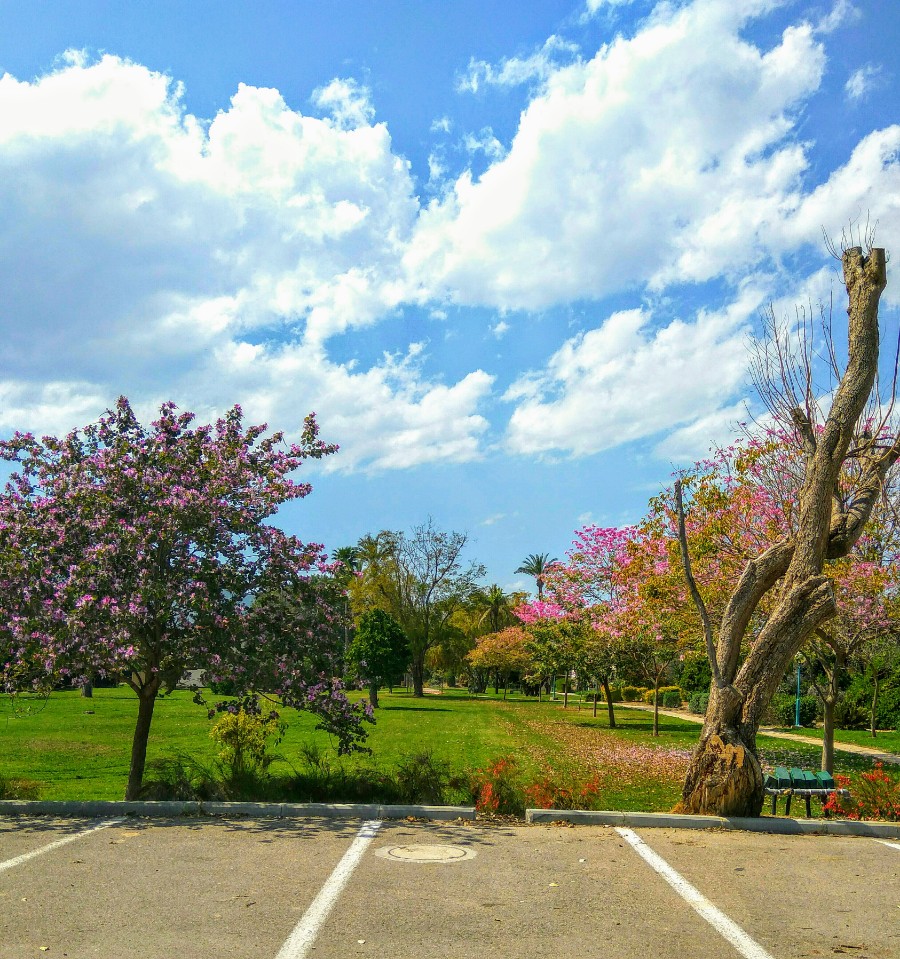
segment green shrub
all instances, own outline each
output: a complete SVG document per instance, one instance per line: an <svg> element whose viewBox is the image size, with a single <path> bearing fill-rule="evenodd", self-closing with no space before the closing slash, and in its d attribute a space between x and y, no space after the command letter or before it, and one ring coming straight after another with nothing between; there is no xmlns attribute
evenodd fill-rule
<svg viewBox="0 0 900 959"><path fill-rule="evenodd" d="M661 706L665 706L664 698L667 693L674 692L678 694L678 701L677 705L681 705L681 698L680 687L668 685L670 686L661 686L658 691L659 695L658 701ZM644 702L651 705L654 703L654 689L648 689L642 692L642 697Z"/></svg>
<svg viewBox="0 0 900 959"><path fill-rule="evenodd" d="M445 792L450 782L450 773L449 764L444 761L435 759L430 751L424 750L407 756L397 764L395 774L397 786L398 802L405 804L441 805L445 799Z"/></svg>
<svg viewBox="0 0 900 959"><path fill-rule="evenodd" d="M690 696L689 703L690 712L705 716L710 697L708 692L695 692Z"/></svg>
<svg viewBox="0 0 900 959"><path fill-rule="evenodd" d="M835 706L834 715L835 725L837 729L854 730L865 729L869 727L870 721L869 711L860 703L851 701L848 697L843 697Z"/></svg>
<svg viewBox="0 0 900 959"><path fill-rule="evenodd" d="M623 701L622 689L618 688L610 688L610 701L614 703L619 703Z"/></svg>
<svg viewBox="0 0 900 959"><path fill-rule="evenodd" d="M639 687L628 685L620 688L622 699L621 701L628 702L637 702L645 692L645 687Z"/></svg>
<svg viewBox="0 0 900 959"><path fill-rule="evenodd" d="M776 725L784 727L794 726L796 713L796 700L794 696L779 694L773 697L770 708L770 712ZM800 696L800 727L810 727L814 726L818 712L819 704L818 698L814 696Z"/></svg>
<svg viewBox="0 0 900 959"><path fill-rule="evenodd" d="M179 801L226 800L232 798L214 770L209 768L185 753L178 753L148 762L140 794L142 799L157 801Z"/></svg>
<svg viewBox="0 0 900 959"><path fill-rule="evenodd" d="M283 736L286 726L273 711L267 716L246 712L240 709L234 712L224 712L210 730L209 736L223 747L217 757L230 778L235 780L245 776L261 776L266 774L275 756L269 752L270 745L277 745Z"/></svg>
<svg viewBox="0 0 900 959"><path fill-rule="evenodd" d="M679 687L671 690L667 690L662 696L661 701L663 706L667 708L680 708L682 704L682 693Z"/></svg>
<svg viewBox="0 0 900 959"><path fill-rule="evenodd" d="M679 677L679 685L685 694L684 699L689 700L692 693L709 692L712 677L709 661L706 655L690 654L685 659L682 671Z"/></svg>

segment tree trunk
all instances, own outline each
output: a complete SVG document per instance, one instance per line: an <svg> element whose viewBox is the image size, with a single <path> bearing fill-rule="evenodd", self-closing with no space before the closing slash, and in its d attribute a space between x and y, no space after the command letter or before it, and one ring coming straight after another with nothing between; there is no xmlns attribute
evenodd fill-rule
<svg viewBox="0 0 900 959"><path fill-rule="evenodd" d="M653 737L659 737L659 697L658 692L659 684L659 680L657 677L654 687L654 701L653 724Z"/></svg>
<svg viewBox="0 0 900 959"><path fill-rule="evenodd" d="M858 422L875 384L879 350L878 303L886 282L885 250L871 249L867 255L857 247L843 251L842 262L848 297L848 359L823 426L817 431L802 408L792 409L793 425L803 440L805 460L804 478L798 497L796 533L749 561L729 600L721 622L713 666L714 681L706 720L688 770L680 809L687 812L736 816L758 816L764 800L763 777L756 753L756 734L764 711L791 660L813 631L837 612L831 580L822 574L824 561L846 555L860 537L888 472L900 456L900 441L881 452L873 449L851 500L845 506L833 495ZM748 627L762 598L778 587L775 606L740 667L739 662ZM793 402L788 386L781 401Z"/></svg>
<svg viewBox="0 0 900 959"><path fill-rule="evenodd" d="M379 687L377 682L373 680L369 685L369 701L372 708L375 709L379 707L378 698L378 693Z"/></svg>
<svg viewBox="0 0 900 959"><path fill-rule="evenodd" d="M613 729L617 728L610 686L607 677L602 680L604 695L607 705L609 728Z"/></svg>
<svg viewBox="0 0 900 959"><path fill-rule="evenodd" d="M564 708L567 708L568 704L569 688L569 675L567 670L565 675L564 682Z"/></svg>
<svg viewBox="0 0 900 959"><path fill-rule="evenodd" d="M82 684L81 689L81 696L85 698L92 698L93 694L93 684L89 679Z"/></svg>
<svg viewBox="0 0 900 959"><path fill-rule="evenodd" d="M418 657L414 658L411 664L411 671L413 686L413 696L420 698L424 697L424 652L421 658Z"/></svg>
<svg viewBox="0 0 900 959"><path fill-rule="evenodd" d="M823 700L824 723L821 768L833 775L834 767L834 726L835 698L830 690Z"/></svg>
<svg viewBox="0 0 900 959"><path fill-rule="evenodd" d="M872 738L877 738L877 728L876 715L879 691L880 676L877 672L874 676L874 685L873 694L871 702L870 719L870 730Z"/></svg>
<svg viewBox="0 0 900 959"><path fill-rule="evenodd" d="M125 801L138 800L140 793L145 765L147 746L159 683L154 678L138 694L138 715L133 739L130 768L125 795Z"/></svg>
<svg viewBox="0 0 900 959"><path fill-rule="evenodd" d="M598 680L595 685L594 695L593 712L593 717L596 718L598 709L598 702L600 695L600 683Z"/></svg>

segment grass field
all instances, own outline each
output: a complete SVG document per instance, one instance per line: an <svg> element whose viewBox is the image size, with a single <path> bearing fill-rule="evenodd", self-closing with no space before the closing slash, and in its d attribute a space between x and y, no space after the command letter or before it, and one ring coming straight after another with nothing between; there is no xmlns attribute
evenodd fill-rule
<svg viewBox="0 0 900 959"><path fill-rule="evenodd" d="M464 691L447 691L417 700L404 691L383 695L369 739L372 755L331 759L349 769L363 765L389 769L414 752L427 750L458 772L479 768L501 755L512 756L523 779L533 781L543 777L597 779L604 809L666 810L677 801L688 757L701 728L695 723L667 716L660 717L660 737L652 737L652 714L635 710L617 709L618 728L610 731L604 707L594 719L590 709L525 698L469 697ZM41 799L119 799L123 796L137 702L128 688L96 689L92 700L83 698L76 692L55 693L43 706L14 711L8 699L0 699L0 776L32 782ZM149 760L181 752L211 764L218 747L209 737L210 722L204 709L194 704L190 693L180 691L157 701L148 754ZM326 752L331 745L326 734L315 731L315 717L285 709L288 731L276 751L285 761L271 766L274 775L304 768L304 747L313 742ZM765 765L818 767L819 748L760 736L760 754ZM839 753L838 771L847 773L871 768L871 760Z"/></svg>

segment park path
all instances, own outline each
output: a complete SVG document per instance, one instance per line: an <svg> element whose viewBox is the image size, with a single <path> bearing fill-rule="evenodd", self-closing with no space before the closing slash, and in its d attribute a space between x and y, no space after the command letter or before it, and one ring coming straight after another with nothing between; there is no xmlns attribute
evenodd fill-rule
<svg viewBox="0 0 900 959"><path fill-rule="evenodd" d="M847 743L840 743L836 741L834 745L835 750L848 752L869 757L875 760L890 764L900 765L900 756L894 753L882 751L876 748ZM821 738L812 737L779 731L770 727L760 727L759 734L776 738L785 739L812 745L821 745ZM704 717L682 711L667 709L659 709L660 714L701 724L704 722ZM654 706L634 703L616 703L616 708L622 708L637 709L652 712Z"/></svg>

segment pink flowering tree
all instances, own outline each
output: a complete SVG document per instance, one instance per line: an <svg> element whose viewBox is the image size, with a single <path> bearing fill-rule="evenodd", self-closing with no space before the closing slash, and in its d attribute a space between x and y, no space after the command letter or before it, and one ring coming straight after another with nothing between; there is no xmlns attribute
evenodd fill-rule
<svg viewBox="0 0 900 959"><path fill-rule="evenodd" d="M321 458L337 449L318 440L314 417L307 417L300 444L284 444L281 433L265 436L265 426L244 426L239 406L212 425L194 426L194 416L166 403L150 427L142 426L124 397L97 422L60 438L20 434L0 443L0 456L18 465L0 498L0 619L4 624L0 679L8 687L87 678L94 673L122 675L139 701L125 798L139 796L155 702L164 685L172 685L186 668L205 668L212 678L234 678L240 688L274 691L289 705L315 712L347 752L362 739L364 710L348 703L335 676L340 645L335 642L337 611L321 594L317 600L310 580L327 571L320 547L303 543L266 522L282 503L306 496L312 488L289 477L305 460Z"/></svg>

